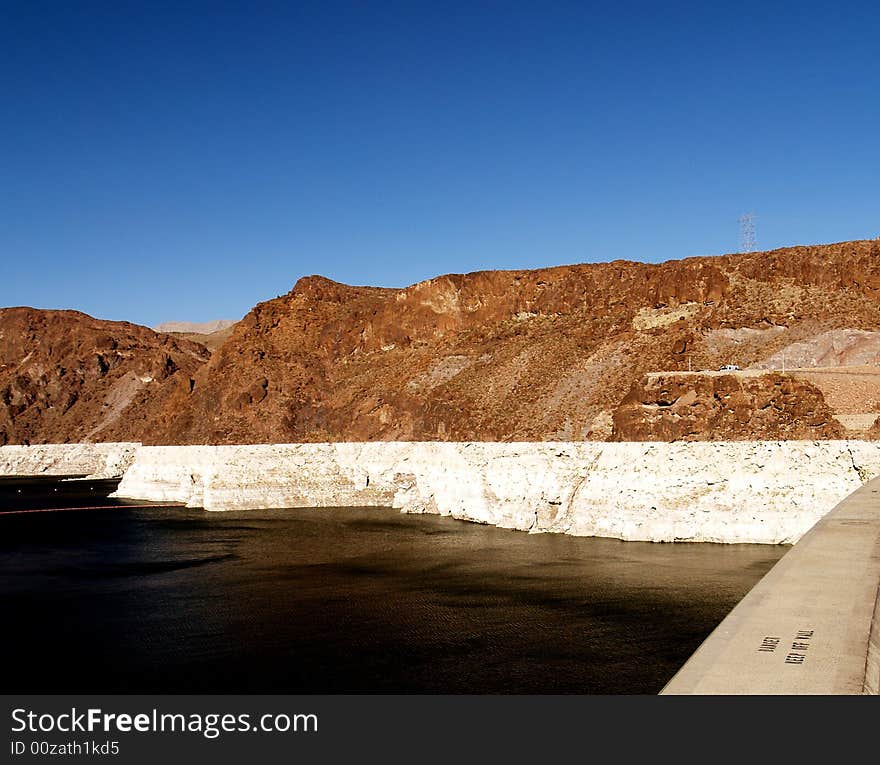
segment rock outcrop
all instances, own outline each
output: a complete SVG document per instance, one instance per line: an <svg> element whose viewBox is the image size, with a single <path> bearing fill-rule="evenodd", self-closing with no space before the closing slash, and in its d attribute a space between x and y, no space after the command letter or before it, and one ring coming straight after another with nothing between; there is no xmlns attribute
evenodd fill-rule
<svg viewBox="0 0 880 765"><path fill-rule="evenodd" d="M839 439L845 430L834 417L820 390L809 382L778 373L733 373L654 373L641 378L613 414L613 439L620 441L734 440Z"/></svg>

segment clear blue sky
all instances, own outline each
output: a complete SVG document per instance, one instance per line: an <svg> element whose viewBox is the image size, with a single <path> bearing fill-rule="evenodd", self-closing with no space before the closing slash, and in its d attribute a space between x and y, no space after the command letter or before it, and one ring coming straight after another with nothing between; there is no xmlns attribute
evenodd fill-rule
<svg viewBox="0 0 880 765"><path fill-rule="evenodd" d="M240 317L257 301L284 294L301 275L319 273L347 283L401 286L441 273L629 258L649 261L737 250L739 214L755 210L759 248L880 236L880 11L874 2L698 2L334 2L53 2L0 0L0 305L77 308L97 316L146 323Z"/></svg>

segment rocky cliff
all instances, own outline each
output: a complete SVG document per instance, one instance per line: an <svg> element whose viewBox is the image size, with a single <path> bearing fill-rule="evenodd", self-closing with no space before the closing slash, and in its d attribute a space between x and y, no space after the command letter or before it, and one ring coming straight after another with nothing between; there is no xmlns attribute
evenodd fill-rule
<svg viewBox="0 0 880 765"><path fill-rule="evenodd" d="M21 307L0 309L0 443L61 443L75 441L104 441L140 439L152 429L152 413L162 408L174 385L187 386L191 375L208 360L209 353L203 346L174 338L131 323L102 321L75 311L47 311Z"/></svg>
<svg viewBox="0 0 880 765"><path fill-rule="evenodd" d="M634 421L633 388L647 373L715 369L728 362L744 367L770 366L790 348L807 361L812 347L823 361L853 356L820 349L843 333L873 333L880 329L880 241L873 240L649 264L624 261L524 271L495 271L443 276L400 289L345 286L317 276L301 278L287 295L256 305L211 354L202 347L151 333L148 344L177 343L161 346L177 368L167 384L154 385L126 399L126 416L105 423L107 388L100 375L84 376L77 395L100 403L61 421L44 406L24 415L20 404L5 404L5 438L10 442L116 438L168 444L394 440L488 441L603 440L638 433L650 438L692 437L711 421L722 429L709 438L828 438L841 434L823 406L823 389L810 378L769 384L777 393L758 390L758 383L717 391L715 382L694 387L704 412L683 427ZM848 421L863 434L880 412L873 402L847 404ZM29 348L45 345L39 331L29 331L29 341L13 340L24 353L2 351L16 365ZM54 376L62 361L52 356L37 375ZM84 339L83 359L92 360L91 340ZM716 392L733 406L714 404Z"/></svg>
<svg viewBox="0 0 880 765"><path fill-rule="evenodd" d="M218 443L350 440L603 440L611 438L614 412L637 380L651 370L716 369L727 362L750 366L795 343L838 328L880 329L880 242L870 241L751 254L690 259L655 265L620 261L528 271L485 272L439 277L401 290L349 287L318 277L302 278L289 294L255 307L196 377L191 393L177 392L151 438L152 443ZM808 435L796 428L766 430L790 439ZM746 421L732 437L758 437ZM832 422L819 437L830 437L839 432ZM821 393L812 392L815 406L821 409Z"/></svg>

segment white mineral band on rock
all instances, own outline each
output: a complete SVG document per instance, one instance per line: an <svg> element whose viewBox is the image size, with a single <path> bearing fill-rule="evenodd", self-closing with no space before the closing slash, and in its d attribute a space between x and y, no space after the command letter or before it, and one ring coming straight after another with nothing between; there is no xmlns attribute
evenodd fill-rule
<svg viewBox="0 0 880 765"><path fill-rule="evenodd" d="M139 446L135 444L86 444L0 447L0 474L85 473L96 476L123 475L116 497L181 503L210 510L344 506L386 506L412 513L434 513L507 528L644 541L702 541L728 543L794 543L827 512L866 481L880 474L880 443L867 441L802 441L736 442L618 443L574 442L494 443L393 442L243 445L239 446Z"/></svg>

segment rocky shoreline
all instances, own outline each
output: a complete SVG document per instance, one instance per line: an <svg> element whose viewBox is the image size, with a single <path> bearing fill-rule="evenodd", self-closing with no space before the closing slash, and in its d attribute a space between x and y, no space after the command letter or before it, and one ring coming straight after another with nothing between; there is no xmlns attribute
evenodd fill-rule
<svg viewBox="0 0 880 765"><path fill-rule="evenodd" d="M795 441L655 443L532 442L510 443L388 442L214 446L143 446L131 443L80 444L0 447L0 475L86 472L97 477L123 476L116 496L141 500L178 502L212 511L287 507L388 506L409 513L433 513L535 533L550 532L654 542L794 543L837 503L868 480L880 474L880 444L871 441L831 441Z"/></svg>

